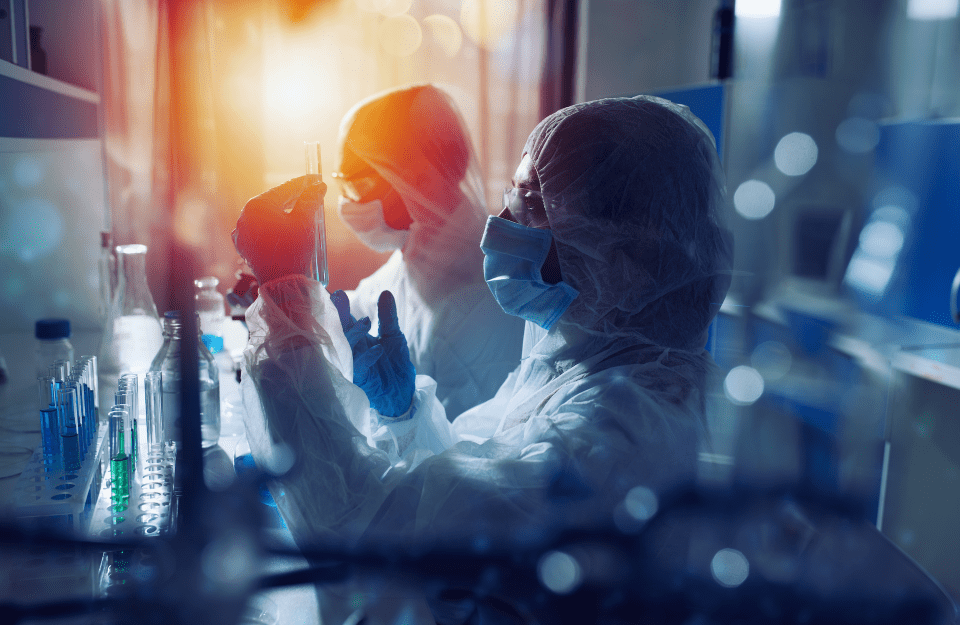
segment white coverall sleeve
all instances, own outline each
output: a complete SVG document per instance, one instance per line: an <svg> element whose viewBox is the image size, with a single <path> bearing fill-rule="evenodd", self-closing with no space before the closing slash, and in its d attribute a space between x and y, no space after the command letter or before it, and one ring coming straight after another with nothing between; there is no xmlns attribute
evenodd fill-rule
<svg viewBox="0 0 960 625"><path fill-rule="evenodd" d="M532 418L506 430L496 431L508 402L524 391L512 373L496 396L457 419L458 440L454 443L441 406L430 393L429 384L418 387L418 409L412 420L383 426L390 430L380 435L371 427L371 413L361 391L347 380L328 345L338 345L339 323L334 315L330 333L298 312L286 313L277 302L292 310L294 296L304 297L317 318L327 318L333 307L316 284L297 276L264 285L259 292L263 302L247 312L252 335L246 355L247 376L256 388L262 408L261 444L250 443L259 466L279 449L289 450L293 467L280 478L285 494L278 504L300 546L329 538L353 544L364 537L409 542L483 537L516 540L532 539L555 526L588 523L610 510L629 488L641 484L659 486L663 473L674 474L677 466L694 466L697 437L683 423L696 421L676 414L627 375L582 380L547 398ZM385 441L399 441L399 455L380 448Z"/></svg>
<svg viewBox="0 0 960 625"><path fill-rule="evenodd" d="M435 395L435 384L428 376L418 376L411 420L392 422L372 410L363 391L352 383L352 355L332 303L320 285L301 276L290 276L261 285L258 300L246 311L250 338L244 354L243 391L247 437L257 466L281 478L284 493L277 502L297 540L360 535L387 491L382 478L393 465L410 469L430 455L444 450L454 442L452 430Z"/></svg>

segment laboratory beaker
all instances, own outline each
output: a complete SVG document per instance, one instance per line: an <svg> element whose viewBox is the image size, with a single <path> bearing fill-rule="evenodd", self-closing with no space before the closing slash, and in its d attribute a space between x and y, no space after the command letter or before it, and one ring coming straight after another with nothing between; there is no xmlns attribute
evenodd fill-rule
<svg viewBox="0 0 960 625"><path fill-rule="evenodd" d="M159 317L146 279L146 260L147 246L140 244L116 246L118 273L118 284L111 308L110 316L107 322L101 352L100 373L115 380L119 374L129 372L141 374L148 370L154 356L162 344L162 332Z"/></svg>

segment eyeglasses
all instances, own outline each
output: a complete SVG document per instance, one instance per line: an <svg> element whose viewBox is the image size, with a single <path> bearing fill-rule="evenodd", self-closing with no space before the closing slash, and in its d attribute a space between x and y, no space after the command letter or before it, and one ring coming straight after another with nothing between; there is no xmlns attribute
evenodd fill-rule
<svg viewBox="0 0 960 625"><path fill-rule="evenodd" d="M533 190L516 188L507 188L503 194L503 205L520 224L535 227L543 227L547 222L544 200L541 193Z"/></svg>
<svg viewBox="0 0 960 625"><path fill-rule="evenodd" d="M386 185L386 181L380 176L376 172L373 168L367 168L356 175L347 175L342 172L334 172L330 174L333 178L337 179L343 196L354 202L359 202L373 194L373 192Z"/></svg>

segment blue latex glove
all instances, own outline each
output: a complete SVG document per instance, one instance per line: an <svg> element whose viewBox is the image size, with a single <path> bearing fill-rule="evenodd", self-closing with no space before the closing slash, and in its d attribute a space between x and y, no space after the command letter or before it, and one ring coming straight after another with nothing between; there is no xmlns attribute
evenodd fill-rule
<svg viewBox="0 0 960 625"><path fill-rule="evenodd" d="M377 339L369 334L371 323L369 317L364 317L357 321L350 312L350 304L347 294L342 290L336 290L330 297L338 312L340 322L344 333L352 350L355 370L358 356L377 344Z"/></svg>
<svg viewBox="0 0 960 625"><path fill-rule="evenodd" d="M358 349L354 349L354 383L365 391L372 407L385 417L399 417L409 410L414 395L416 371L411 361L406 340L399 327L396 304L393 295L385 290L378 299L379 335L376 339L368 335L355 338ZM341 312L346 312L348 324L352 318L349 314L349 303L344 309L342 302L338 305L337 298L333 300L341 315L341 324L345 319ZM358 332L363 329L362 321L366 320L366 327L369 327L369 318L351 324L350 332ZM368 339L373 343L364 349Z"/></svg>

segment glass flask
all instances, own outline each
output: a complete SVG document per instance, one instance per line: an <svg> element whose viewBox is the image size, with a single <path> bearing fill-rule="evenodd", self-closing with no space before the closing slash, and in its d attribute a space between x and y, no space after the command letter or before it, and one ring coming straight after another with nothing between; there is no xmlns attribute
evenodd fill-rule
<svg viewBox="0 0 960 625"><path fill-rule="evenodd" d="M157 310L149 289L146 276L146 258L147 246L140 244L116 246L118 282L105 328L101 349L100 374L114 381L122 373L144 374L149 368L153 358L162 344L162 329Z"/></svg>
<svg viewBox="0 0 960 625"><path fill-rule="evenodd" d="M161 375L161 406L163 439L167 441L180 441L180 412L182 337L181 311L169 311L164 314L163 342L150 367L150 371L159 371ZM200 332L198 323L198 367L199 375L202 447L207 448L216 445L220 435L220 391L218 366L211 353L199 338Z"/></svg>

